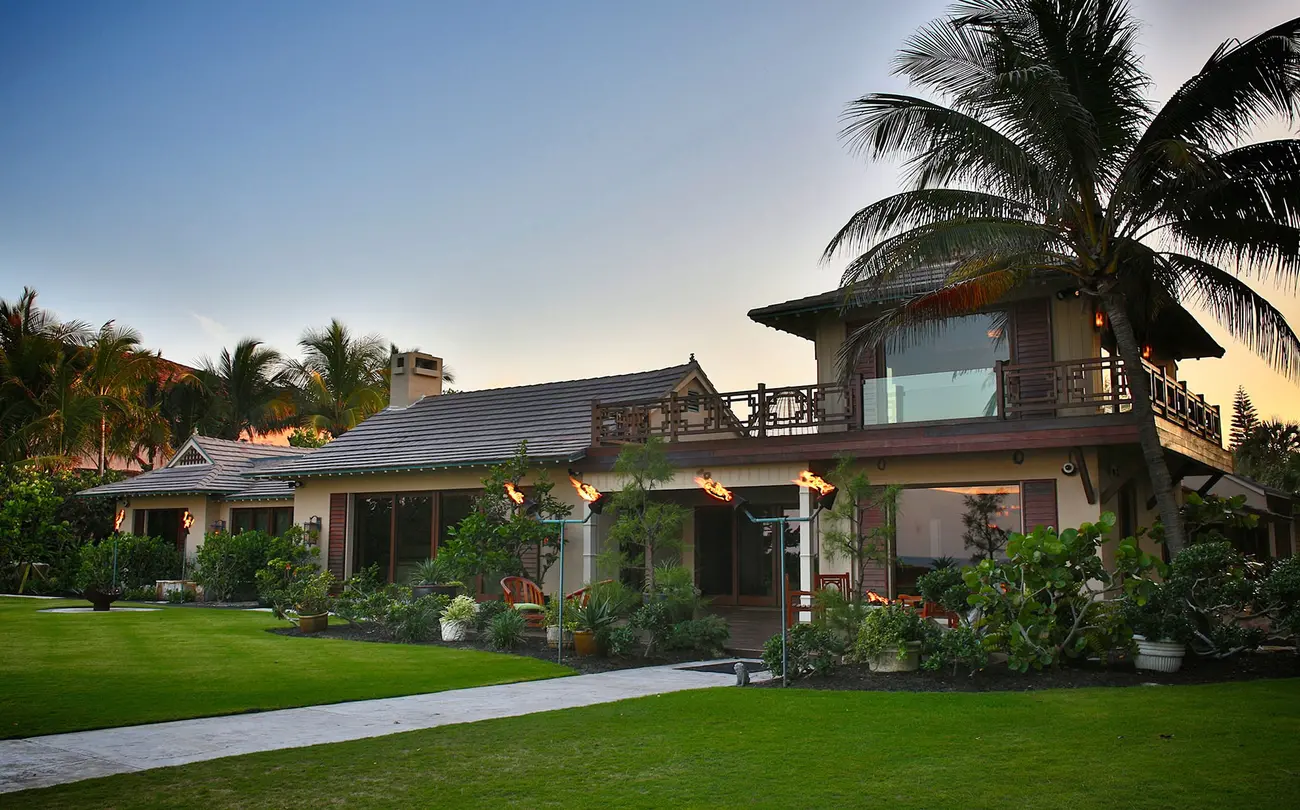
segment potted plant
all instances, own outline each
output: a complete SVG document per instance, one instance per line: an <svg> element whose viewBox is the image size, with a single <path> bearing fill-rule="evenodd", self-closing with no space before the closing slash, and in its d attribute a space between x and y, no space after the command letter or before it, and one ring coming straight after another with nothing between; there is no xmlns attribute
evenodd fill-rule
<svg viewBox="0 0 1300 810"><path fill-rule="evenodd" d="M114 566L114 551L112 542L102 542L97 544L87 544L81 548L77 582L78 589L84 598L91 602L94 611L99 612L108 611L112 602L119 600L124 591L116 581Z"/></svg>
<svg viewBox="0 0 1300 810"><path fill-rule="evenodd" d="M855 660L867 663L873 672L905 672L918 670L922 643L937 630L934 624L921 617L919 612L898 603L894 603L869 612L863 620L854 645L852 656Z"/></svg>
<svg viewBox="0 0 1300 810"><path fill-rule="evenodd" d="M450 570L450 566L445 557L434 557L419 563L413 571L409 581L412 588L413 599L431 595L444 595L451 599L457 595L463 586L461 582L454 580Z"/></svg>
<svg viewBox="0 0 1300 810"><path fill-rule="evenodd" d="M553 597L547 601L543 611L543 621L546 627L546 635L547 645L551 647L558 647L561 635L559 624L559 611L560 603L558 597ZM564 602L564 642L566 647L572 646L574 642L573 634L577 627L577 620L576 615L579 605L575 600L569 599Z"/></svg>
<svg viewBox="0 0 1300 810"><path fill-rule="evenodd" d="M462 594L454 598L443 612L440 622L441 637L445 641L464 641L475 621L478 607L476 602L471 597Z"/></svg>
<svg viewBox="0 0 1300 810"><path fill-rule="evenodd" d="M1137 649L1133 665L1139 670L1171 673L1180 670L1186 651L1186 644L1192 632L1192 626L1186 605L1166 582L1153 587L1142 602L1135 596L1126 596L1123 606L1124 617L1133 634Z"/></svg>
<svg viewBox="0 0 1300 810"><path fill-rule="evenodd" d="M303 579L294 584L293 606L296 613L299 630L304 633L314 633L324 631L328 624L328 618L334 600L330 595L330 589L333 583L333 578L330 572L326 571Z"/></svg>
<svg viewBox="0 0 1300 810"><path fill-rule="evenodd" d="M584 605L576 607L574 611L575 615L576 628L573 633L573 637L575 652L580 656L589 656L597 653L597 640L613 626L616 618L609 600L592 598Z"/></svg>

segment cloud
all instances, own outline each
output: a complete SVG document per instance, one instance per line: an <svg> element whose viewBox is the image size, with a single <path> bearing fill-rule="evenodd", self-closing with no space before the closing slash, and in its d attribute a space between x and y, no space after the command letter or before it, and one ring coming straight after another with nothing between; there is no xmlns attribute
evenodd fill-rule
<svg viewBox="0 0 1300 810"><path fill-rule="evenodd" d="M225 325L210 317L202 314L190 311L190 315L197 321L202 332L223 346L231 341L232 333Z"/></svg>

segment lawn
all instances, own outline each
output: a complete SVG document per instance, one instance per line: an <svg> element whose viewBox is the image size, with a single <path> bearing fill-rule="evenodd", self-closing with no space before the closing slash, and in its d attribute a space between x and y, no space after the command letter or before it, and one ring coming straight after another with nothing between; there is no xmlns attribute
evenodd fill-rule
<svg viewBox="0 0 1300 810"><path fill-rule="evenodd" d="M56 606L86 606L85 602L0 598L0 739L113 726L411 694L567 675L573 671L533 658L424 646L291 637L267 633L266 628L286 625L265 612L177 607L151 612L111 612L107 614L50 614L37 611Z"/></svg>
<svg viewBox="0 0 1300 810"><path fill-rule="evenodd" d="M207 808L343 806L493 808L524 807L833 807L932 808L1024 807L1261 808L1295 807L1300 798L1300 679L1199 686L1146 687L1006 693L874 693L730 688L668 695L571 710L420 731L374 739L244 756L118 776L5 796L14 805L30 809L50 807L147 808L177 804Z"/></svg>

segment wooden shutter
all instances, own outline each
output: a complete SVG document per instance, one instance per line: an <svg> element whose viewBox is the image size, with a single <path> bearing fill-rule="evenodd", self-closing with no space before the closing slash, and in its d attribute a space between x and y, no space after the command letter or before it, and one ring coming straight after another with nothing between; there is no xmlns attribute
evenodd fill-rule
<svg viewBox="0 0 1300 810"><path fill-rule="evenodd" d="M870 562L865 565L865 573L862 577L862 581L856 584L856 593L863 594L867 591L872 591L888 597L888 563ZM865 532L883 526L887 522L883 510L878 507L869 507L861 511L860 520L860 531ZM858 578L860 573L854 570L851 577Z"/></svg>
<svg viewBox="0 0 1300 810"><path fill-rule="evenodd" d="M346 532L348 495L344 493L335 493L330 495L330 502L328 532L328 569L338 581L342 581L345 577Z"/></svg>
<svg viewBox="0 0 1300 810"><path fill-rule="evenodd" d="M146 532L146 514L145 510L136 508L133 512L132 521L132 533L137 536L144 536Z"/></svg>
<svg viewBox="0 0 1300 810"><path fill-rule="evenodd" d="M540 545L529 544L521 551L521 563L525 572L525 576L541 584L539 577L540 575Z"/></svg>
<svg viewBox="0 0 1300 810"><path fill-rule="evenodd" d="M1021 490L1023 529L1026 533L1033 531L1038 525L1058 527L1056 484L1054 479L1022 481Z"/></svg>
<svg viewBox="0 0 1300 810"><path fill-rule="evenodd" d="M1050 298L1037 298L1017 302L1010 310L1012 333L1011 362L1018 365L1050 363L1053 359L1050 310ZM1018 390L1013 393L1021 404L1031 406L1035 403L1044 403L1055 400L1055 369L1044 368L1040 370L1022 373L1018 377Z"/></svg>
<svg viewBox="0 0 1300 810"><path fill-rule="evenodd" d="M853 388L851 395L857 406L856 410L861 416L861 423L867 425L877 424L881 395L874 387L870 390L864 389L864 381L880 378L884 367L882 346L872 350L864 351L855 361L851 378ZM846 323L846 338L863 325L859 323Z"/></svg>

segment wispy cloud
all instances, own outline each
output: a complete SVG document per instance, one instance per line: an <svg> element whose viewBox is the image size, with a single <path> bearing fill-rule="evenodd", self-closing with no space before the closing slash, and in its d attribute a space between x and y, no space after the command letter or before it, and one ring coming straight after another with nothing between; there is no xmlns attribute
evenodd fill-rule
<svg viewBox="0 0 1300 810"><path fill-rule="evenodd" d="M193 311L189 314L196 320L202 332L212 339L218 342L219 346L224 346L231 341L232 333L225 325L210 317Z"/></svg>

